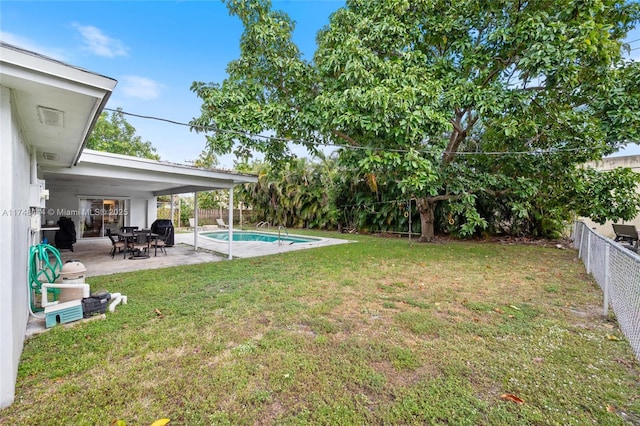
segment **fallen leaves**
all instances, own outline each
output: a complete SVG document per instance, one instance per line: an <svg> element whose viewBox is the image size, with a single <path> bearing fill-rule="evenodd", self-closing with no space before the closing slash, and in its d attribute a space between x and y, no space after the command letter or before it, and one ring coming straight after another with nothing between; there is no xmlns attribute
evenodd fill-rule
<svg viewBox="0 0 640 426"><path fill-rule="evenodd" d="M500 396L501 399L511 401L517 404L523 404L524 402L522 399L512 394L505 393Z"/></svg>
<svg viewBox="0 0 640 426"><path fill-rule="evenodd" d="M163 318L164 316L162 312L157 308L155 308L155 312L159 318Z"/></svg>

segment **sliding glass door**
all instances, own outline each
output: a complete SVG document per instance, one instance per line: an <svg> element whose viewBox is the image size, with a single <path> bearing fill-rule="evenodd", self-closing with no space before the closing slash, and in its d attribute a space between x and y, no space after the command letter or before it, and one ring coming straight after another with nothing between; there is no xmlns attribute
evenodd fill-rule
<svg viewBox="0 0 640 426"><path fill-rule="evenodd" d="M114 232L118 232L125 223L124 221L127 210L126 205L128 200L120 199L80 199L80 210L82 213L82 219L80 225L80 234L82 238L91 237L101 237L106 235L107 228Z"/></svg>

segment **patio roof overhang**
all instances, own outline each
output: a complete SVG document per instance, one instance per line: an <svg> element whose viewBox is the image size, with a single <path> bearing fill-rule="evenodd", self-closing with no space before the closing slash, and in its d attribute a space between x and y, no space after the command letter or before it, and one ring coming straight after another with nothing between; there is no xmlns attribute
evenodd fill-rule
<svg viewBox="0 0 640 426"><path fill-rule="evenodd" d="M227 189L233 188L237 184L257 182L257 176L229 171L204 169L185 165L84 149L76 166L70 168L51 165L41 165L40 171L48 186L63 189L67 189L77 195L99 195L115 197L132 197L151 194L155 196Z"/></svg>
<svg viewBox="0 0 640 426"><path fill-rule="evenodd" d="M0 41L0 86L10 89L12 102L22 131L22 137L39 164L64 167L70 167L77 163L87 139L117 83L115 80Z"/></svg>

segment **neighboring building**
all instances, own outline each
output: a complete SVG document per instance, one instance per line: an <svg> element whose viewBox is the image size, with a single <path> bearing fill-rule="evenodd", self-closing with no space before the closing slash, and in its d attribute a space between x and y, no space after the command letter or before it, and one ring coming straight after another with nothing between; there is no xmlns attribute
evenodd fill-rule
<svg viewBox="0 0 640 426"><path fill-rule="evenodd" d="M621 167L629 168L635 172L640 174L640 155L629 155L631 156L608 157L589 165L599 170L610 170ZM583 221L601 235L611 238L615 237L613 230L611 221L607 221L605 224L601 225L594 222L589 219L582 218ZM630 221L622 222L617 222L620 223L635 225L640 232L640 214L636 218ZM638 188L638 192L640 192L640 185Z"/></svg>
<svg viewBox="0 0 640 426"><path fill-rule="evenodd" d="M256 176L222 171L208 170L176 164L88 150L84 149L87 139L116 85L116 80L69 65L53 59L0 42L0 189L0 295L0 380L0 409L9 405L14 401L17 372L29 318L28 261L30 247L42 241L41 222L47 220L57 221L60 216L70 217L74 222L78 238L102 237L107 229L132 224L148 228L156 218L157 196L161 195L224 189L229 189L231 203L234 184L258 181Z"/></svg>

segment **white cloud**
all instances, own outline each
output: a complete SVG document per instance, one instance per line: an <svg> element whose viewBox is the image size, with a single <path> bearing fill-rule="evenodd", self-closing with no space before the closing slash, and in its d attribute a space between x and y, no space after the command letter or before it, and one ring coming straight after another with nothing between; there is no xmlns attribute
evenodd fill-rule
<svg viewBox="0 0 640 426"><path fill-rule="evenodd" d="M119 79L121 84L121 92L125 97L132 98L136 98L146 100L150 100L158 98L161 90L164 86L153 80L143 77L131 75L127 75Z"/></svg>
<svg viewBox="0 0 640 426"><path fill-rule="evenodd" d="M104 57L112 58L118 56L127 56L128 52L128 48L119 40L114 39L106 35L99 29L93 26L85 26L77 24L73 25L80 33L86 46L93 54Z"/></svg>
<svg viewBox="0 0 640 426"><path fill-rule="evenodd" d="M69 59L62 49L45 47L38 44L27 38L14 34L0 31L0 39L4 42L32 52L34 52L62 61L66 61Z"/></svg>

